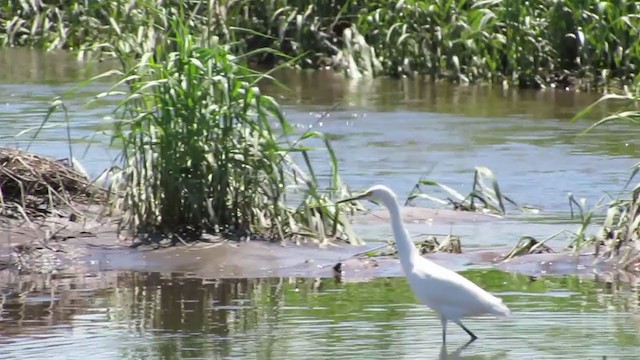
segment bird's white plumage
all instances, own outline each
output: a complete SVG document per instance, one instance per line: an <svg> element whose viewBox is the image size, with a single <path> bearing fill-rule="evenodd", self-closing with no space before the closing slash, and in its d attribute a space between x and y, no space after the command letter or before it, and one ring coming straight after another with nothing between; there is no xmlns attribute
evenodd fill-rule
<svg viewBox="0 0 640 360"><path fill-rule="evenodd" d="M416 260L413 268L407 276L412 289L418 298L427 306L443 314L448 320L454 320L466 317L488 314L505 317L510 315L509 309L502 303L501 299L495 297L461 275L419 256Z"/></svg>
<svg viewBox="0 0 640 360"><path fill-rule="evenodd" d="M449 320L459 325L475 340L475 335L460 323L462 318L488 314L500 317L508 317L511 313L507 306L498 298L487 292L466 278L455 272L445 268L421 256L418 252L402 222L400 215L400 209L395 195L392 190L382 185L376 185L355 198L366 199L381 202L389 211L400 260L402 266L411 288L420 302L439 313L443 328L443 342L446 338L446 325Z"/></svg>

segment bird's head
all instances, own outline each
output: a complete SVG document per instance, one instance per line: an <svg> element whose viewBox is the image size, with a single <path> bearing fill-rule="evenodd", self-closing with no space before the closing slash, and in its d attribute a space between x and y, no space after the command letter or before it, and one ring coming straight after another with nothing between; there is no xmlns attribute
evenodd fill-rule
<svg viewBox="0 0 640 360"><path fill-rule="evenodd" d="M395 200L395 195L393 191L387 187L383 185L374 185L362 193L339 201L337 202L340 203L358 200L368 200L375 203L379 203L388 204L390 201Z"/></svg>

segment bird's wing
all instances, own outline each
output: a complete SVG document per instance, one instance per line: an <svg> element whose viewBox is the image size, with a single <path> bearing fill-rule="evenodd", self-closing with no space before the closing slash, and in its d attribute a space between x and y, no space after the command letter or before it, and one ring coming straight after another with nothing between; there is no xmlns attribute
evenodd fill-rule
<svg viewBox="0 0 640 360"><path fill-rule="evenodd" d="M428 266L420 266L415 271L415 275L420 279L422 279L416 288L416 295L427 305L438 311L437 307L450 309L454 309L459 313L459 317L479 315L486 313L496 314L500 311L495 308L504 307L502 301L459 274L435 264L429 262Z"/></svg>

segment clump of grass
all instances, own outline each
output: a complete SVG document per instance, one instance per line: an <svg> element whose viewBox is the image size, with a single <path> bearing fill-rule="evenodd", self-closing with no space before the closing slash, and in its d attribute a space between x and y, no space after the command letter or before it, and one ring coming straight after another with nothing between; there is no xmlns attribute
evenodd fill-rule
<svg viewBox="0 0 640 360"><path fill-rule="evenodd" d="M554 251L545 244L550 240L556 238L560 235L565 235L569 243L565 248L577 255L589 246L594 248L593 254L598 260L615 261L626 269L637 265L640 260L640 251L637 240L640 233L640 211L638 211L638 195L640 186L633 190L631 199L614 199L607 204L603 204L604 197L593 206L588 208L585 199L577 199L572 193L568 194L571 218L577 220L578 226L575 231L563 230L542 240L538 240L530 236L522 236L519 241L502 259L506 260L522 255L552 252ZM601 215L603 208L606 216Z"/></svg>
<svg viewBox="0 0 640 360"><path fill-rule="evenodd" d="M421 255L437 252L443 252L459 254L462 252L460 237L450 234L440 238L440 241L436 235L428 235L424 239L416 241L415 245ZM362 255L369 257L397 256L398 253L396 245L394 241L389 241L387 244L368 251Z"/></svg>
<svg viewBox="0 0 640 360"><path fill-rule="evenodd" d="M166 27L159 30L163 35L152 50L136 59L129 50L139 44L137 38L128 38L108 48L120 61L124 70L115 70L99 76L115 75L120 78L111 91L98 97L117 94L125 97L116 111L119 118L112 141L122 145L122 168L115 176L122 181L113 183L117 196L113 206L123 214L120 228L132 230L137 235L162 233L172 235L173 242L197 239L205 232L247 238L286 239L313 238L323 242L339 238L355 243L359 241L350 228L345 216L350 207L332 203L331 198L344 196L348 191L340 179L336 157L328 141L321 132L306 132L292 143L293 130L274 99L261 93L256 83L269 76L253 72L243 65L243 60L232 55L226 47L218 44L215 38L204 38L192 33L184 20L190 17L158 8L159 17L166 17ZM330 155L332 176L327 191L322 191L308 156L310 149L304 145L305 139L322 139ZM294 161L293 153L306 160L303 167Z"/></svg>
<svg viewBox="0 0 640 360"><path fill-rule="evenodd" d="M632 190L628 198L622 198L614 199L605 206L598 204L590 209L586 208L584 201L577 202L570 193L569 197L573 215L573 206L577 207L579 218L579 228L571 237L571 242L568 247L576 253L588 246L594 246L594 255L600 260L616 262L622 269L630 269L640 265L640 198L640 184ZM606 215L602 217L597 215L600 207L606 208ZM593 232L589 232L593 227L597 229Z"/></svg>
<svg viewBox="0 0 640 360"><path fill-rule="evenodd" d="M530 254L549 253L554 252L551 248L545 244L549 240L556 236L553 236L548 238L541 241L539 241L533 237L529 236L522 236L518 242L506 255L501 258L504 260L508 260L516 257Z"/></svg>
<svg viewBox="0 0 640 360"><path fill-rule="evenodd" d="M592 208L588 209L584 200L578 201L573 195L569 193L569 202L573 218L575 206L579 218L579 228L573 235L569 247L577 252L588 246L594 246L594 254L600 260L616 262L623 269L637 269L640 264L640 182L628 192L626 196L612 199L607 205L601 205L603 198ZM598 100L573 117L573 121L586 117L602 105L611 103L617 110L611 114L597 121L585 130L583 134L613 123L620 122L635 124L640 123L640 110L638 106L640 99L640 79L636 79L634 86L630 90L627 86L622 94L605 94ZM633 166L627 185L631 183L640 170L640 163ZM605 217L598 216L600 208L605 208ZM597 227L595 232L588 232L593 227Z"/></svg>
<svg viewBox="0 0 640 360"><path fill-rule="evenodd" d="M610 206L608 210L607 215L597 236L598 244L602 244L606 250L601 256L607 260L617 260L621 267L627 269L640 266L640 187L636 186L633 190L629 199L622 199L614 201ZM596 256L600 253L596 251Z"/></svg>
<svg viewBox="0 0 640 360"><path fill-rule="evenodd" d="M475 167L474 178L472 189L468 195L464 196L449 186L430 180L422 179L414 186L405 203L405 206L411 205L414 200L419 199L424 199L432 201L442 205L448 205L452 206L454 210L467 211L478 211L482 212L502 215L506 214L505 202L509 203L517 207L518 204L500 191L499 185L493 172L489 169L485 167ZM445 198L437 197L426 191L424 187L432 187L435 186L445 191L449 196ZM529 209L522 206L522 210Z"/></svg>

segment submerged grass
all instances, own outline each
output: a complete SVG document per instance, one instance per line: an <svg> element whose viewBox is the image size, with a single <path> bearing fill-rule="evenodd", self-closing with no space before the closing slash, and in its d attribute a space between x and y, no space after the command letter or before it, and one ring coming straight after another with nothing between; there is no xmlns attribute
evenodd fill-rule
<svg viewBox="0 0 640 360"><path fill-rule="evenodd" d="M480 166L475 168L473 185L470 193L464 196L449 186L430 180L422 179L414 186L405 203L405 206L410 205L417 199L424 199L435 202L441 205L448 205L452 206L454 210L480 212L500 215L504 215L507 211L505 203L510 203L518 208L518 204L510 198L502 193L494 173L488 168ZM448 195L445 199L432 195L426 191L424 187L438 187ZM520 207L524 211L533 209L529 207Z"/></svg>
<svg viewBox="0 0 640 360"><path fill-rule="evenodd" d="M429 235L425 237L417 237L415 243L416 248L420 254L425 254L437 252L443 252L459 254L462 253L462 249L460 237L450 234L445 236L440 236L440 241L436 235ZM397 257L398 253L397 246L395 241L390 241L385 244L366 252L355 255L354 257L362 257L362 256L371 258L392 256Z"/></svg>
<svg viewBox="0 0 640 360"><path fill-rule="evenodd" d="M525 3L513 0L448 0L426 1L409 0L345 1L329 0L207 1L159 0L34 1L10 0L0 6L0 42L6 46L30 46L47 49L77 49L81 56L105 43L113 44L128 36L136 37L139 43L153 44L157 38L165 35L155 25L168 20L148 9L172 9L182 6L190 11L187 25L195 35L216 36L235 54L250 54L253 61L269 65L280 62L280 57L268 52L252 53L255 49L270 48L298 59L296 64L303 67L336 67L353 77L382 75L403 76L427 75L431 78L463 83L487 82L511 84L523 87L557 86L562 88L604 86L614 77L627 85L637 76L640 63L640 44L637 40L640 27L640 4L635 1L612 2L571 0L565 1L536 0Z"/></svg>

